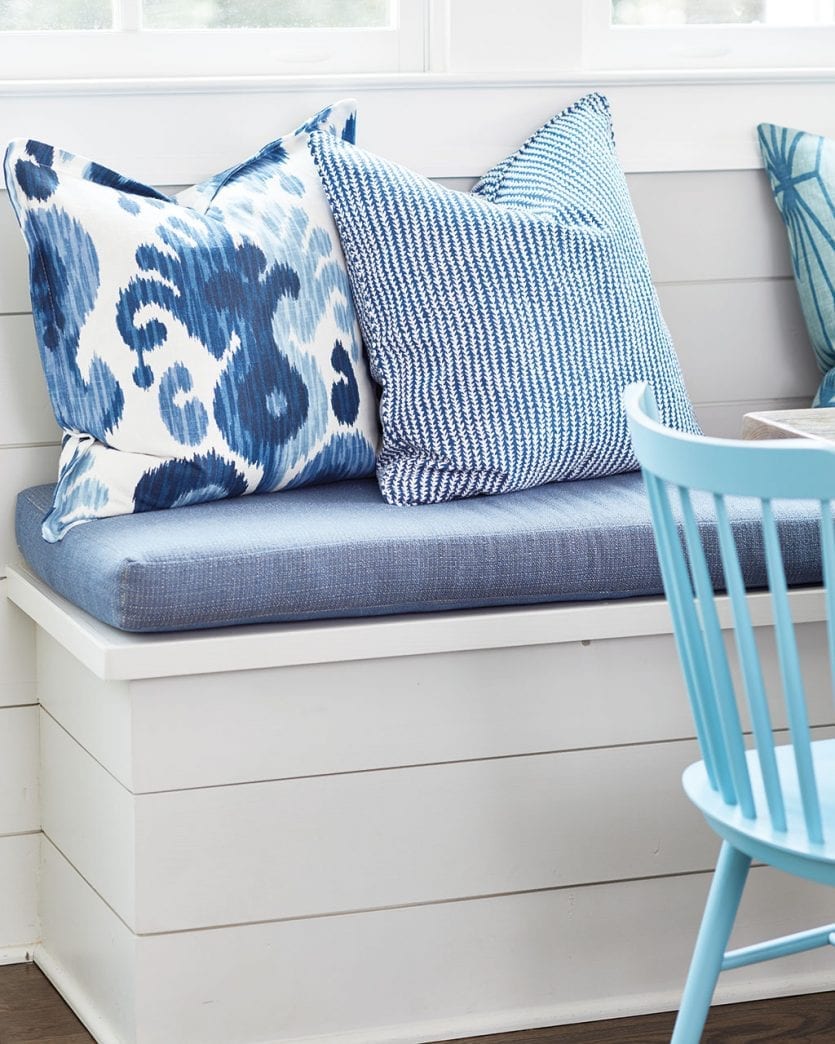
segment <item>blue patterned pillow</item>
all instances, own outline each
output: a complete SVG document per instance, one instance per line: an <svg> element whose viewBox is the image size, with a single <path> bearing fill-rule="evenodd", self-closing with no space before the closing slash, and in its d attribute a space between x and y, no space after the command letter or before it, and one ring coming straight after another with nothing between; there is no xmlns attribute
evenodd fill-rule
<svg viewBox="0 0 835 1044"><path fill-rule="evenodd" d="M682 430L697 431L678 364L660 311L623 177L614 153L606 102L594 95L556 118L516 154L485 177L473 196L446 190L405 169L331 137L314 133L309 143L334 210L374 376L380 384L383 443L376 470L384 498L392 504L418 504L525 488L552 481L602 476L637 468L620 399L623 388L636 379L652 383L664 422ZM485 199L513 197L511 206Z"/></svg>
<svg viewBox="0 0 835 1044"><path fill-rule="evenodd" d="M5 156L8 192L29 248L33 312L42 361L56 418L65 431L54 505L43 526L43 537L55 542L72 526L90 519L368 474L374 467L377 430L375 394L367 372L343 256L325 195L306 145L311 131L353 141L355 105L343 101L237 166L173 198L77 156L34 141L12 141Z"/></svg>
<svg viewBox="0 0 835 1044"><path fill-rule="evenodd" d="M759 141L775 201L787 228L795 279L806 324L819 367L824 377L812 405L827 407L835 406L835 141L821 136L769 124L761 124L758 128Z"/></svg>

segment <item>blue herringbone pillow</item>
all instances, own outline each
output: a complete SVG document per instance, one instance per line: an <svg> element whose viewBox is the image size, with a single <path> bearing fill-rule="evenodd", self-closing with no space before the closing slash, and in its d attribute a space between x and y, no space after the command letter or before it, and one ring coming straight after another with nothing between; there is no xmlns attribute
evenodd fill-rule
<svg viewBox="0 0 835 1044"><path fill-rule="evenodd" d="M828 407L835 405L835 140L797 130L762 123L758 128L760 146L776 204L787 228L795 278L804 317L819 367L824 377L812 405Z"/></svg>
<svg viewBox="0 0 835 1044"><path fill-rule="evenodd" d="M405 169L331 137L314 133L309 141L336 218L374 376L380 384L383 443L376 470L384 498L393 504L418 504L525 488L552 481L600 476L636 469L620 398L624 386L642 379L652 384L664 422L685 431L697 431L678 365L658 304L623 177L615 157L608 111L600 96L591 96L556 118L517 153L485 177L473 196L446 190ZM508 194L512 206L491 202Z"/></svg>

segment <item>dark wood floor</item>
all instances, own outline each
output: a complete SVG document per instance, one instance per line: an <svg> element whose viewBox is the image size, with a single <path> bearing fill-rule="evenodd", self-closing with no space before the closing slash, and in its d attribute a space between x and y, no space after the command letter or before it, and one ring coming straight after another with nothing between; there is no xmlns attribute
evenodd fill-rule
<svg viewBox="0 0 835 1044"><path fill-rule="evenodd" d="M0 1044L85 1044L90 1044L93 1040L60 996L53 988L37 967L31 964L17 964L0 967Z"/></svg>
<svg viewBox="0 0 835 1044"><path fill-rule="evenodd" d="M835 1039L835 992L721 1007L712 1010L702 1044L756 1044L761 1041L776 1044L831 1044ZM30 964L0 967L0 1044L91 1044L92 1039L39 970ZM533 1030L469 1039L454 1044L669 1044L673 1015L659 1014L627 1019L605 1021L558 1028Z"/></svg>

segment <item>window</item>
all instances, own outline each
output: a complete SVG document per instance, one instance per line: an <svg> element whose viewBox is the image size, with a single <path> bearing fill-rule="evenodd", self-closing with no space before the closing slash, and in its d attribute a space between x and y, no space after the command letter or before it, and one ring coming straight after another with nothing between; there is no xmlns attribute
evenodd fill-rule
<svg viewBox="0 0 835 1044"><path fill-rule="evenodd" d="M223 0L197 2L193 0L143 0L143 25L148 29L285 28L384 28L390 23L391 4L385 0L309 0L252 0L246 2Z"/></svg>
<svg viewBox="0 0 835 1044"><path fill-rule="evenodd" d="M0 76L4 79L152 78L156 77L272 75L298 73L419 71L425 68L428 0L0 0Z"/></svg>
<svg viewBox="0 0 835 1044"><path fill-rule="evenodd" d="M587 67L653 69L760 67L775 68L831 66L835 52L835 0L589 0L584 10L584 63Z"/></svg>
<svg viewBox="0 0 835 1044"><path fill-rule="evenodd" d="M7 31L60 30L96 30L113 28L113 11L110 0L42 0L38 3L27 0L0 0L0 29Z"/></svg>
<svg viewBox="0 0 835 1044"><path fill-rule="evenodd" d="M831 0L739 0L630 0L612 0L612 25L692 26L696 25L803 26L832 23L835 5Z"/></svg>

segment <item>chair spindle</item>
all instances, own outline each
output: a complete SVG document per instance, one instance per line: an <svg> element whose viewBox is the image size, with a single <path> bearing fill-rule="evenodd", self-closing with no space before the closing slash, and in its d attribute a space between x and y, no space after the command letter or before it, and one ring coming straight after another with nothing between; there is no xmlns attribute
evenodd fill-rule
<svg viewBox="0 0 835 1044"><path fill-rule="evenodd" d="M679 540L668 538L676 530L667 488L654 476L646 472L644 476L650 502L655 513L666 520L666 527L656 530L656 541L663 582L674 625L674 634L681 661L697 734L710 784L730 805L737 802L730 768L721 738L721 728L703 648L690 577Z"/></svg>
<svg viewBox="0 0 835 1044"><path fill-rule="evenodd" d="M714 591L698 526L689 491L683 487L677 487L682 509L684 535L697 601L706 655L718 707L724 745L733 777L738 803L745 818L753 818L756 813L743 740L743 733L721 628L714 599Z"/></svg>
<svg viewBox="0 0 835 1044"><path fill-rule="evenodd" d="M717 530L726 589L731 603L736 644L769 814L775 829L785 831L787 827L784 800L775 756L773 727L767 700L765 685L748 604L742 572L724 497L720 495L713 495L717 521Z"/></svg>
<svg viewBox="0 0 835 1044"><path fill-rule="evenodd" d="M780 545L771 499L762 499L762 518L767 570L772 602L781 678L790 730L807 835L812 842L820 844L823 840L820 804L810 745L810 736L803 683Z"/></svg>

